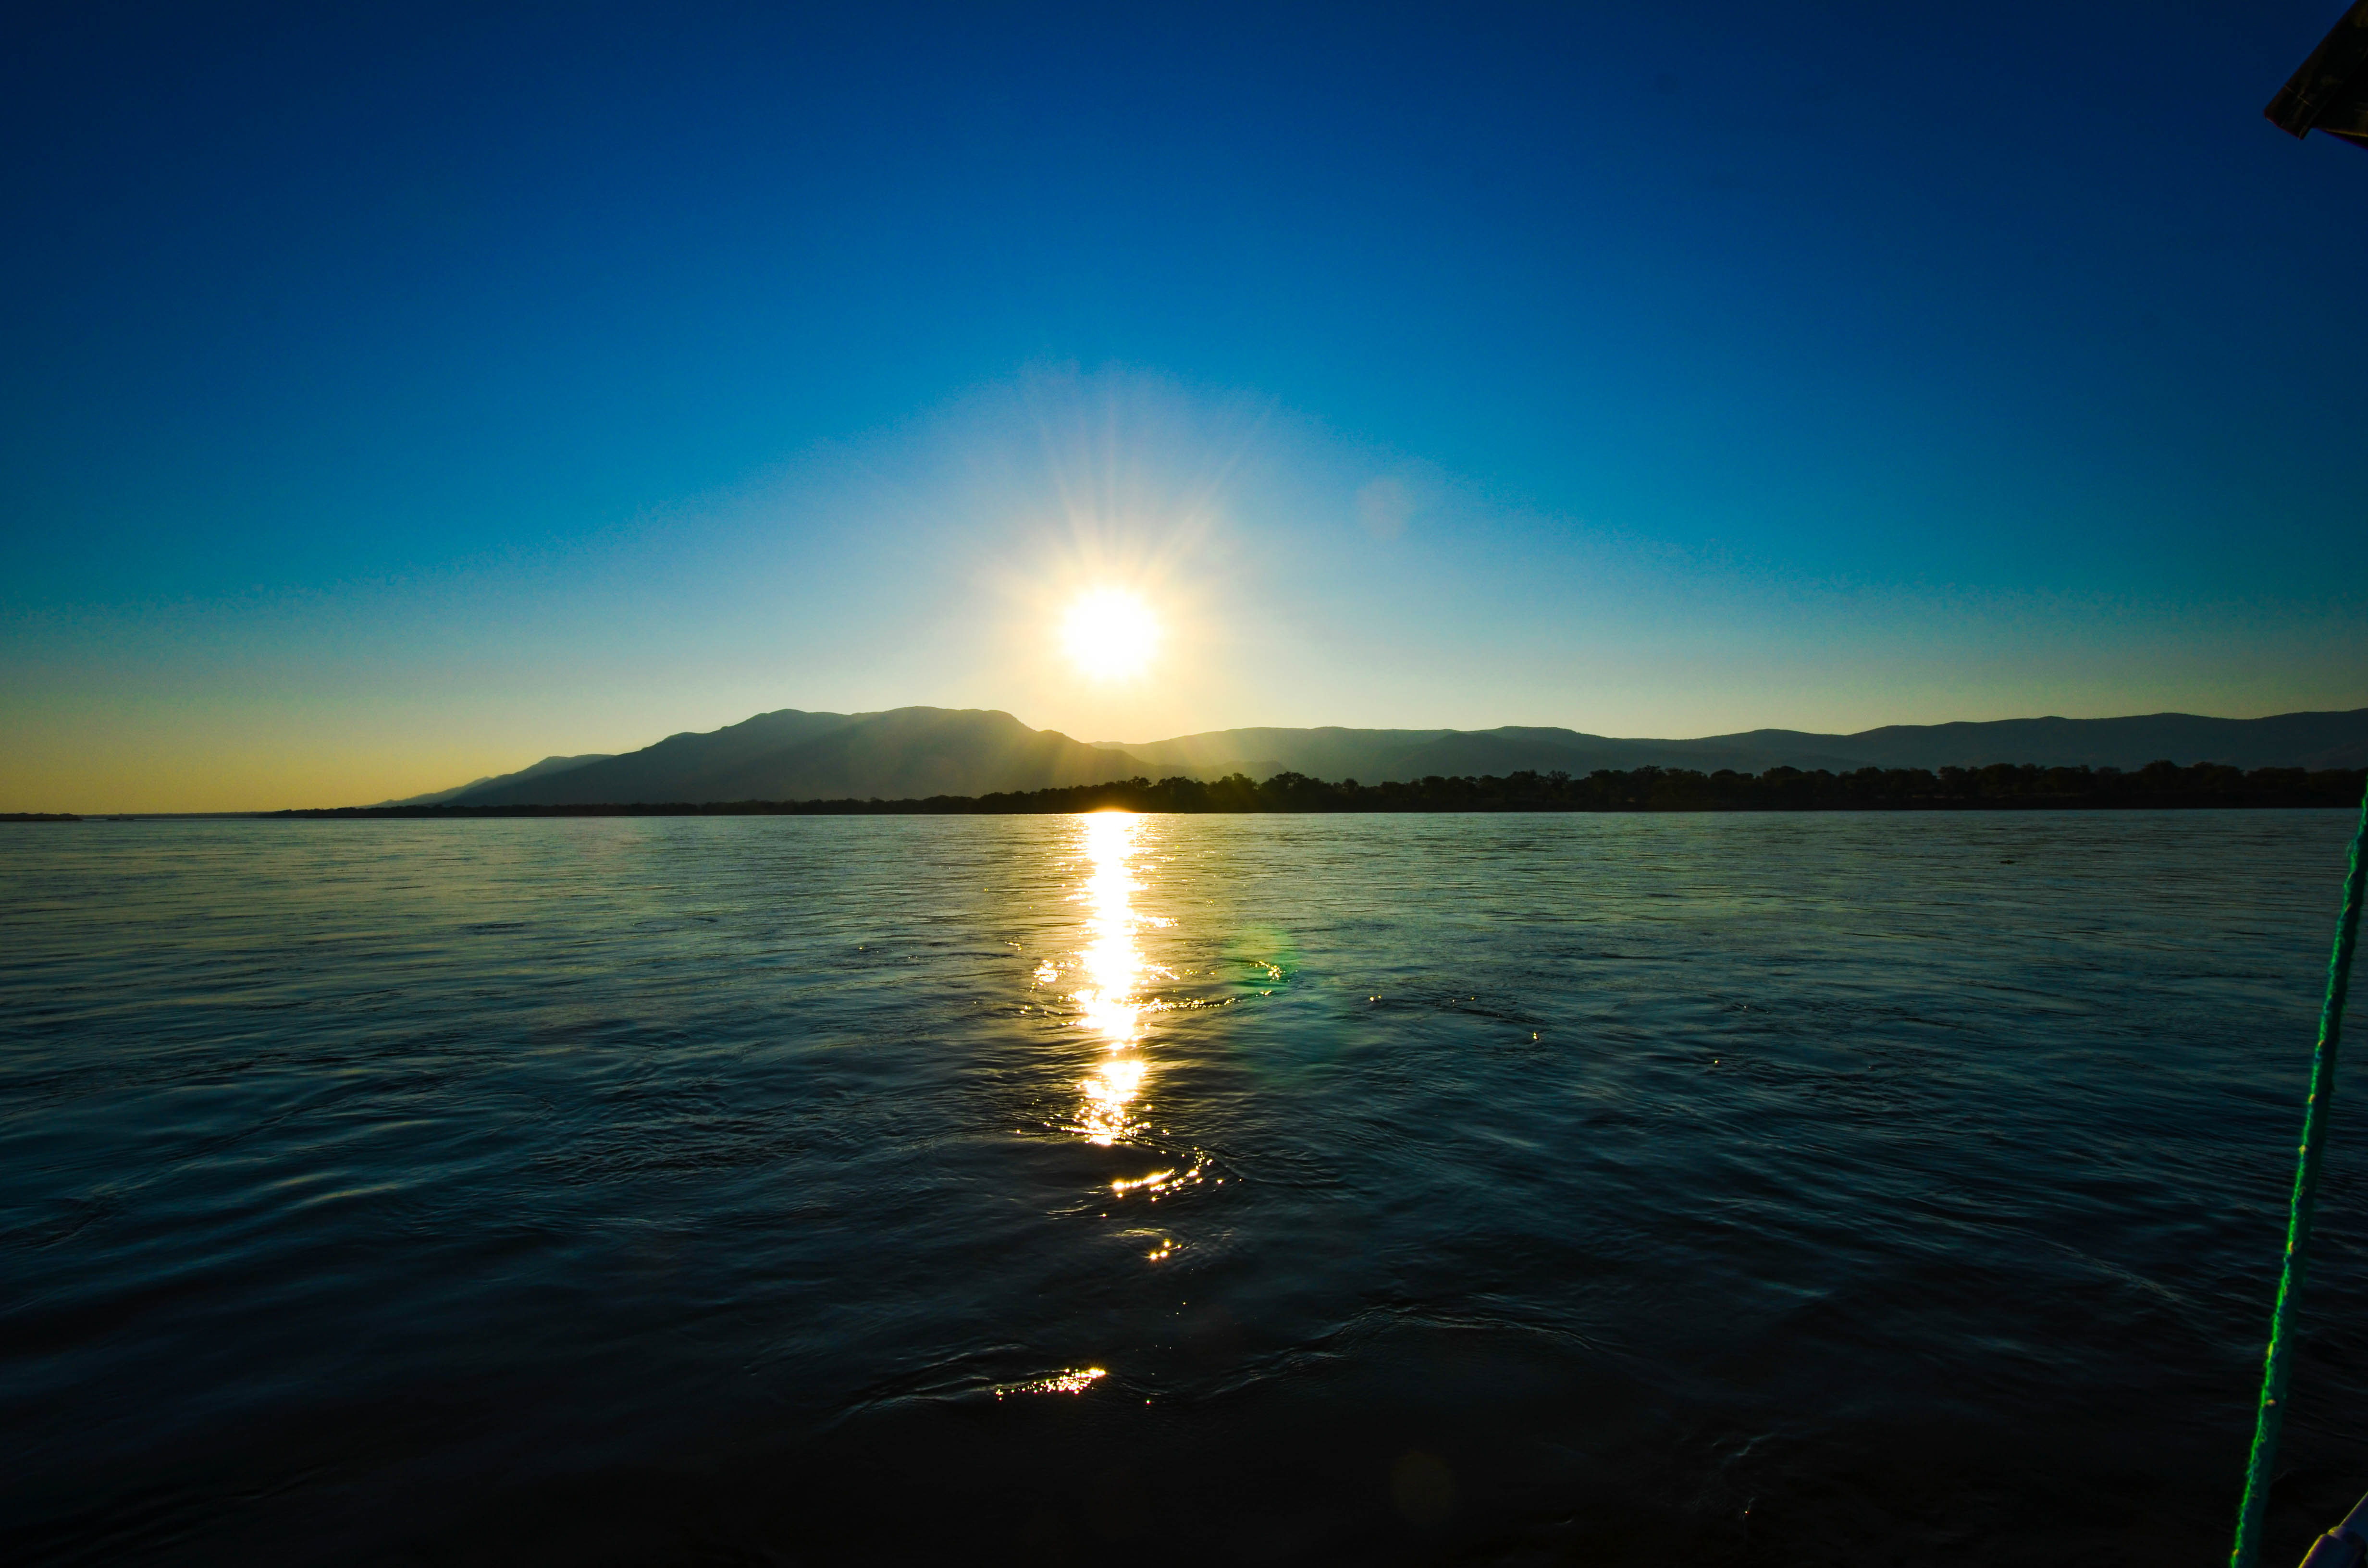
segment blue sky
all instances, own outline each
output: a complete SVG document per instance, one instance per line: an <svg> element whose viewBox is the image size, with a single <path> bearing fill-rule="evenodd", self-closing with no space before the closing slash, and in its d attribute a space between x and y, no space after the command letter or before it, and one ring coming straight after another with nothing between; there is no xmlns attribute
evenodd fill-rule
<svg viewBox="0 0 2368 1568"><path fill-rule="evenodd" d="M27 19L0 72L6 246L0 249L0 513L11 567L0 584L1 807L189 809L337 802L429 789L557 752L622 749L774 707L993 706L1097 740L1254 723L1554 724L1629 735L2177 709L2238 715L2368 703L2354 323L2368 243L2368 156L2278 134L2259 110L2341 8L2282 2L2242 6L782 7L59 7ZM1067 597L1105 580L1136 588L1167 624L1162 656L1140 681L1101 687L1060 666L1048 627Z"/></svg>

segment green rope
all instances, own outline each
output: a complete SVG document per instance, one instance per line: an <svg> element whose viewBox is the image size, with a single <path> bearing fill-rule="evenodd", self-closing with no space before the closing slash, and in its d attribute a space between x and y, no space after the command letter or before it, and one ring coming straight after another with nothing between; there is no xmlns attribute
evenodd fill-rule
<svg viewBox="0 0 2368 1568"><path fill-rule="evenodd" d="M2258 1419L2230 1562L2232 1568L2253 1568L2257 1559L2282 1423L2290 1367L2293 1321L2307 1263L2307 1248L2318 1183L2324 1131L2335 1080L2341 1020L2360 921L2363 887L2363 844L2368 842L2368 795L2363 795L2360 823L2353 839L2314 1056L2304 1131L2291 1201L2288 1235L2267 1351Z"/></svg>

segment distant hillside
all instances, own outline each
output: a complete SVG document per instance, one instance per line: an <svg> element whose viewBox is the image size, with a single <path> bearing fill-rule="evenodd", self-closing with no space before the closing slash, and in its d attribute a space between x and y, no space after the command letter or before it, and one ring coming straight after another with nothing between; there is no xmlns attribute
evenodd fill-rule
<svg viewBox="0 0 2368 1568"><path fill-rule="evenodd" d="M380 802L382 807L426 805L445 803L471 791L542 777L549 774L607 758L614 754L584 754L572 756L551 756L523 769L508 774L481 778L467 784L427 794Z"/></svg>
<svg viewBox="0 0 2368 1568"><path fill-rule="evenodd" d="M1672 741L1605 737L1560 728L1509 726L1483 731L1247 728L1140 743L1084 744L1056 732L1034 731L1003 711L907 708L872 714L771 711L714 732L677 734L640 751L613 756L551 757L521 772L393 804L568 805L978 795L1179 775L1213 778L1236 771L1261 779L1287 772L1367 784L1558 770L1578 777L1649 766L1759 774L1777 766L1839 773L1868 766L1933 768L1998 762L2138 768L2152 761L2324 768L2368 767L2368 710L2230 720L2172 713L2092 721L2047 718L1881 728L1847 735L1772 730Z"/></svg>
<svg viewBox="0 0 2368 1568"><path fill-rule="evenodd" d="M1007 712L910 708L853 715L780 710L712 733L677 734L641 750L540 778L501 781L459 792L450 802L460 806L928 797L939 794L968 795L1105 782L1145 772L1145 764L1124 753L1087 746L1056 732L1030 730Z"/></svg>
<svg viewBox="0 0 2368 1568"><path fill-rule="evenodd" d="M1380 778L1383 760L1405 756L1422 744L1458 733L1449 730L1365 730L1328 727L1314 729L1255 728L1210 733L1150 743L1099 743L1135 756L1161 772L1215 778L1235 771L1261 778L1285 770L1331 779L1353 777Z"/></svg>
<svg viewBox="0 0 2368 1568"><path fill-rule="evenodd" d="M2351 767L2368 765L2368 709L2346 711L2291 713L2250 720L2230 720L2176 713L2090 720L2044 718L1918 726L1887 726L1847 736L1826 736L1780 731L1762 731L1698 742L1779 749L1813 742L1885 767L1974 766L1998 762L2135 768L2158 759L2186 764L2207 761L2248 768L2262 767Z"/></svg>
<svg viewBox="0 0 2368 1568"><path fill-rule="evenodd" d="M1656 766L1757 773L1780 766L1839 772L1868 766L1936 768L2001 762L2136 768L2155 760L2322 768L2368 766L2368 709L2236 720L2174 714L2093 720L2047 718L1879 728L1849 735L1768 730L1692 739L1618 739L1557 728L1508 726L1482 732L1263 728L1207 733L1161 741L1106 744L1154 765L1208 778L1236 770L1262 778L1285 770L1333 780L1354 778L1367 783L1558 769L1576 775Z"/></svg>
<svg viewBox="0 0 2368 1568"><path fill-rule="evenodd" d="M1811 746L1758 747L1708 741L1633 740L1600 736L1558 728L1508 726L1488 731L1309 729L1254 729L1212 733L1157 742L1107 744L1160 767L1209 779L1237 771L1260 778L1288 771L1332 780L1352 778L1370 783L1417 779L1426 777L1500 776L1520 770L1565 771L1582 776L1600 769L1622 770L1650 765L1757 772L1782 764L1809 768L1845 769L1863 765L1836 751Z"/></svg>

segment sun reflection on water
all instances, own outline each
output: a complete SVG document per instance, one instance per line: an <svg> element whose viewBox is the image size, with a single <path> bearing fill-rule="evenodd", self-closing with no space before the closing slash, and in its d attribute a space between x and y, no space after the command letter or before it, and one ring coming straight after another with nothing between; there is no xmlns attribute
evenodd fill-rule
<svg viewBox="0 0 2368 1568"><path fill-rule="evenodd" d="M1143 819L1130 812L1096 812L1082 818L1084 846L1090 871L1078 898L1087 905L1089 940L1080 961L1086 986L1074 994L1082 1026L1099 1039L1104 1057L1080 1088L1085 1099L1079 1119L1087 1140L1106 1147L1126 1135L1132 1124L1129 1108L1142 1091L1147 1070L1140 1052L1147 1006L1138 994L1144 965L1135 937L1139 926L1153 923L1134 912L1133 898L1141 886L1133 877L1133 863Z"/></svg>
<svg viewBox="0 0 2368 1568"><path fill-rule="evenodd" d="M992 1392L997 1400L1015 1394L1082 1393L1109 1373L1106 1369L1094 1367L1067 1369L1042 1378L992 1386Z"/></svg>

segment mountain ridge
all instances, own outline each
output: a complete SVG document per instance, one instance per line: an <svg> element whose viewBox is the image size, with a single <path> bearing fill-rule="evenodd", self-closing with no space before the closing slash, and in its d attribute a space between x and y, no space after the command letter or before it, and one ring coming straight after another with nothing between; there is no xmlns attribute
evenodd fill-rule
<svg viewBox="0 0 2368 1568"><path fill-rule="evenodd" d="M913 707L858 715L777 710L712 732L677 733L643 749L542 777L466 790L451 799L454 805L598 804L642 801L897 798L1030 790L1105 782L1140 773L1144 766L1132 756L1086 745L1058 732L1032 730L1001 710Z"/></svg>
<svg viewBox="0 0 2368 1568"><path fill-rule="evenodd" d="M1543 726L1504 726L1486 731L1289 731L1269 728L1211 732L1157 742L1102 743L1156 763L1258 772L1258 767L1371 781L1560 768L1577 774L1656 766L1758 773L1776 766L1841 772L1862 767L1976 767L1999 762L2136 768L2156 760L2319 767L2368 766L2368 710L2305 711L2240 721L2172 712L2099 719L2041 718L1884 726L1848 734L1764 729L1690 739L1622 738ZM1323 738L1320 743L1292 746L1282 740L1294 735Z"/></svg>
<svg viewBox="0 0 2368 1568"><path fill-rule="evenodd" d="M373 809L440 804L471 791L529 779L591 762L606 759L615 754L592 753L571 756L552 755L525 768L507 774L481 777L463 785L416 796L378 802Z"/></svg>
<svg viewBox="0 0 2368 1568"><path fill-rule="evenodd" d="M712 732L681 732L633 753L545 760L530 768L418 799L418 803L555 805L973 795L1182 775L1209 778L1237 771L1263 778L1285 772L1372 783L1529 771L1585 774L1649 766L1758 774L1778 766L1840 773L1864 767L1933 768L2001 762L2134 769L2154 761L2322 768L2368 766L2368 710L2304 711L2241 721L2173 712L2098 719L2038 718L1884 726L1844 735L1768 728L1691 739L1615 738L1551 726L1501 726L1491 730L1247 727L1136 743L1083 743L1057 731L1031 729L1004 710L916 707L854 714L775 710Z"/></svg>

